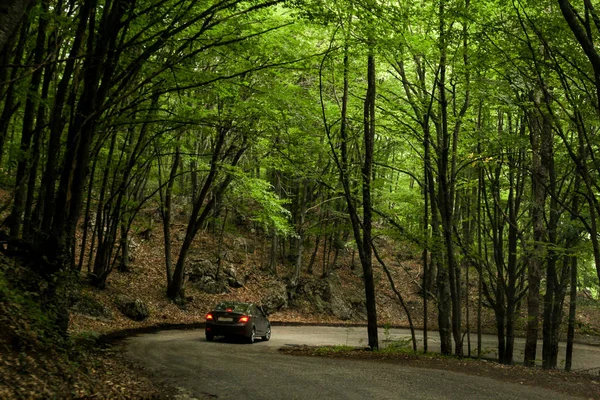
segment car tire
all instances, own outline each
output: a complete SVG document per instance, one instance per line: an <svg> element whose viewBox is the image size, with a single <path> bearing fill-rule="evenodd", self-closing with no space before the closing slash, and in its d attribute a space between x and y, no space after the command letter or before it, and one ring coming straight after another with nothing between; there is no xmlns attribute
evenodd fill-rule
<svg viewBox="0 0 600 400"><path fill-rule="evenodd" d="M253 327L251 332L250 336L247 337L247 340L249 344L253 344L255 341L256 335L256 331L255 327Z"/></svg>
<svg viewBox="0 0 600 400"><path fill-rule="evenodd" d="M267 341L270 340L271 334L271 328L270 323L267 327L266 333L265 334L262 338L263 341Z"/></svg>
<svg viewBox="0 0 600 400"><path fill-rule="evenodd" d="M206 333L206 340L209 341L213 341L214 337L214 334L210 333Z"/></svg>

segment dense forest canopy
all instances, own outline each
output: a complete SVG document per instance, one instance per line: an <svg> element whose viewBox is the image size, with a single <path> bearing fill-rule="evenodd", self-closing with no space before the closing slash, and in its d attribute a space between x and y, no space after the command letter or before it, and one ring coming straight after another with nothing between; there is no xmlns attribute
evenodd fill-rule
<svg viewBox="0 0 600 400"><path fill-rule="evenodd" d="M198 232L208 227L221 234L228 220L247 225L269 238L271 248L268 268L276 275L282 252L291 263L287 285L292 291L302 271L312 271L311 251L319 246L354 248L362 266L371 348L378 347L373 268L386 268L373 239L383 234L412 244L419 252L423 268L419 283L426 311L437 314L443 353L462 355L468 287L476 287L479 315L484 304L495 311L501 362L512 363L516 319L521 308L527 311L526 364L535 362L538 331L543 332L543 367L556 368L559 330L566 322L572 343L578 289L597 293L600 274L599 216L600 212L600 58L594 42L600 33L600 19L593 1L465 0L410 1L148 0L8 0L0 5L0 178L3 189L3 235L9 252L30 254L47 277L65 276L65 270L88 274L100 289L115 268L127 270L130 233L147 229L153 213L161 219L164 238L166 296L184 302L186 257ZM180 248L171 249L171 223L183 209L187 230Z"/></svg>

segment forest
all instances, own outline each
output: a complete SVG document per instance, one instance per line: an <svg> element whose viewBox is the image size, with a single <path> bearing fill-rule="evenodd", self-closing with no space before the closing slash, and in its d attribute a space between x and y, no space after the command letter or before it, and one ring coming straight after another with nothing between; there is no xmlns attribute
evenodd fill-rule
<svg viewBox="0 0 600 400"><path fill-rule="evenodd" d="M269 258L265 261L272 274L285 274L288 290L293 291L301 274L312 271L317 249L351 249L362 271L370 348L379 348L373 269L389 272L375 240L383 235L416 248L421 270L418 283L425 314L436 315L442 353L463 356L465 332L476 331L484 306L494 312L500 363L534 365L541 358L545 369L556 369L560 331L567 329L567 371L570 367L579 293L598 297L600 270L600 55L594 44L600 33L600 17L593 0L422 0L418 1L342 0L5 0L0 3L0 200L2 253L28 259L48 283L39 289L39 300L53 305L57 325L68 326L60 307L63 282L86 276L90 285L102 289L111 273L128 270L131 235L154 230L164 238L164 297L185 304L186 267L191 246L203 229L221 235L233 223L269 240ZM523 360L514 352L515 325L522 309L526 314L526 346ZM174 220L186 222L181 245L172 246ZM475 310L467 306L470 291L477 297ZM539 338L543 339L543 354L535 354ZM292 267L283 270L277 266L283 260Z"/></svg>

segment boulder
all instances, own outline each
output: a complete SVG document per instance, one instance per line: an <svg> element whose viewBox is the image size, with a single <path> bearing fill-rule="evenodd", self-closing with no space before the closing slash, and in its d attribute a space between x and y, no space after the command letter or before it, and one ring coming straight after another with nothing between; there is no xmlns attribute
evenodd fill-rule
<svg viewBox="0 0 600 400"><path fill-rule="evenodd" d="M345 297L340 289L341 282L335 274L331 274L327 279L311 278L301 278L296 289L296 296L303 298L311 304L317 312L326 313L330 314L342 320L354 320L366 318L366 309L364 300L359 293L354 296L349 297Z"/></svg>
<svg viewBox="0 0 600 400"><path fill-rule="evenodd" d="M286 285L282 282L278 281L272 281L269 286L268 292L261 300L261 304L264 310L267 314L271 314L274 312L287 307L288 305L288 298Z"/></svg>
<svg viewBox="0 0 600 400"><path fill-rule="evenodd" d="M352 320L353 313L351 305L345 301L340 297L333 297L333 298L330 304L331 313L338 318L342 320Z"/></svg>
<svg viewBox="0 0 600 400"><path fill-rule="evenodd" d="M233 265L226 265L223 269L223 273L226 278L229 287L236 288L240 288L244 286L245 282L245 277L238 273L236 269Z"/></svg>
<svg viewBox="0 0 600 400"><path fill-rule="evenodd" d="M149 317L149 311L147 306L142 300L135 298L135 299L123 296L119 296L115 301L117 308L126 316L131 319L135 321L142 321Z"/></svg>
<svg viewBox="0 0 600 400"><path fill-rule="evenodd" d="M298 296L304 298L315 307L318 312L330 312L331 289L331 285L329 281L325 279L309 278L300 278L296 292Z"/></svg>
<svg viewBox="0 0 600 400"><path fill-rule="evenodd" d="M366 304L362 291L344 295L339 284L331 284L331 297L330 308L333 315L342 320L362 320L366 319Z"/></svg>
<svg viewBox="0 0 600 400"><path fill-rule="evenodd" d="M229 293L229 290L226 284L226 281L222 280L216 280L213 276L205 275L196 282L195 282L194 286L198 289L206 293L211 294L218 294Z"/></svg>
<svg viewBox="0 0 600 400"><path fill-rule="evenodd" d="M216 277L217 269L217 265L210 261L211 260L197 258L199 259L192 258L187 262L186 269L186 273L189 282L194 283L201 282L206 276L213 278L213 281Z"/></svg>

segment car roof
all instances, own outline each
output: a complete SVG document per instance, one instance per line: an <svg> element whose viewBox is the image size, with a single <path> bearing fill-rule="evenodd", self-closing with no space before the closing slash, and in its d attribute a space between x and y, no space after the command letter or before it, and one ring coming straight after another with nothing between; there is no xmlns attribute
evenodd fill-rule
<svg viewBox="0 0 600 400"><path fill-rule="evenodd" d="M250 303L234 301L222 301L224 302L220 302L213 307L214 310L218 310L231 309L239 311L246 310L250 308L254 304Z"/></svg>
<svg viewBox="0 0 600 400"><path fill-rule="evenodd" d="M253 303L234 301L222 301L217 304L218 307L220 305L231 306L239 305L244 306L248 306L252 304Z"/></svg>

